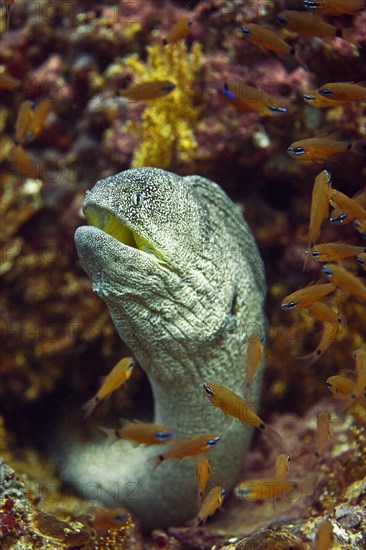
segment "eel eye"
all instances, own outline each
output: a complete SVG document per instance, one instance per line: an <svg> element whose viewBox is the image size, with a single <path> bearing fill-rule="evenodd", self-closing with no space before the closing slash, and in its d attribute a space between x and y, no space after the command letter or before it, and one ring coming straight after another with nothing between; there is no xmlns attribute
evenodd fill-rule
<svg viewBox="0 0 366 550"><path fill-rule="evenodd" d="M134 193L131 200L134 207L138 208L142 206L144 199L144 194L140 192L135 192L137 193Z"/></svg>
<svg viewBox="0 0 366 550"><path fill-rule="evenodd" d="M312 256L313 258L317 258L320 257L320 252L316 251L312 251Z"/></svg>
<svg viewBox="0 0 366 550"><path fill-rule="evenodd" d="M220 440L220 437L216 437L207 441L207 446L209 447L213 447L217 445Z"/></svg>
<svg viewBox="0 0 366 550"><path fill-rule="evenodd" d="M281 305L282 309L289 310L296 308L297 304L297 302L295 301L291 301L291 302Z"/></svg>
<svg viewBox="0 0 366 550"><path fill-rule="evenodd" d="M322 96L327 97L331 97L333 94L334 93L330 90L325 88L323 89L319 89L319 92Z"/></svg>
<svg viewBox="0 0 366 550"><path fill-rule="evenodd" d="M214 392L205 384L204 383L203 388L204 390L209 397L213 397L214 396Z"/></svg>
<svg viewBox="0 0 366 550"><path fill-rule="evenodd" d="M251 34L250 30L247 27L243 26L242 25L241 29L244 35L246 36L250 36Z"/></svg>

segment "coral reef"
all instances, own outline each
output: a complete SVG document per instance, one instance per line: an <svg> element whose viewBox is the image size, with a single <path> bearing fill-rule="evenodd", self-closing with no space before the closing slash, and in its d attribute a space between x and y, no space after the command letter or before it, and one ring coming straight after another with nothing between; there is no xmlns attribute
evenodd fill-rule
<svg viewBox="0 0 366 550"><path fill-rule="evenodd" d="M347 331L312 368L302 370L295 358L315 349L322 327L299 313L288 314L280 309L281 298L321 276L320 264L312 264L308 273L302 271L308 228L313 177L325 167L333 174L334 186L351 197L366 185L365 159L353 154L309 165L297 163L285 153L291 142L318 134L338 132L343 139L355 141L365 138L365 103L339 105L320 110L303 102L302 94L327 82L366 80L366 10L326 19L332 24L352 31L349 42L338 38L330 41L298 36L280 27L275 16L286 7L282 2L215 0L189 2L158 0L126 2L15 2L1 4L0 37L0 184L2 228L0 267L1 283L1 398L4 421L1 432L5 460L0 514L1 546L5 548L112 547L144 547L191 548L282 547L311 548L320 519L330 516L334 529L336 549L365 548L365 495L363 479L365 464L364 408L341 414L324 381L330 376L353 368L352 352L364 342L365 305L350 297L341 309L347 321ZM224 502L225 513L197 530L171 528L170 532L155 531L144 541L130 517L123 529L97 528L90 518L90 503L75 496L67 503L67 490L53 470L49 456L54 443L56 426L64 423L64 433L77 431L80 437L95 437L97 425L113 424L118 416L152 418L150 390L142 373L136 368L128 388L117 393L85 424L79 408L97 390L97 376L107 373L127 350L119 340L103 304L93 294L73 248L73 233L83 221L80 208L86 190L97 180L142 163L155 164L183 175L197 173L219 183L233 200L241 204L264 258L268 285L267 313L269 342L260 414L286 437L293 450L293 468L309 467L310 455L296 456L307 445L311 450L314 439L314 410L329 403L337 414L326 453L318 465L318 490L301 503L276 503L275 513L270 503L239 502L233 498ZM39 168L37 178L22 176L11 161L16 122L22 100L52 99L52 108L37 138L23 147ZM289 113L281 117L264 117L254 111L239 112L216 92L226 83L236 91L244 83L260 87L286 105ZM244 40L239 27L246 22L270 26L298 50L310 69L307 73L292 57L282 59ZM134 82L158 78L174 79L178 89L154 103L125 102L117 93ZM243 466L243 480L271 474L275 456L258 436ZM321 242L350 240L361 246L364 242L351 225L323 224ZM194 19L185 41L164 49L161 42L172 25L183 16ZM54 488L53 499L39 499L26 489L46 475ZM365 280L353 259L344 264ZM65 540L56 534L67 530Z"/></svg>

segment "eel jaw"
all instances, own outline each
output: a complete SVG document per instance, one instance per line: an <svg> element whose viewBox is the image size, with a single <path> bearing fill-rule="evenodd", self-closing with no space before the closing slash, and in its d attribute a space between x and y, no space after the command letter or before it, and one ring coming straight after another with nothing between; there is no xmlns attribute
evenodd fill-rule
<svg viewBox="0 0 366 550"><path fill-rule="evenodd" d="M115 239L127 247L133 248L156 259L163 264L165 263L162 253L148 240L131 229L107 210L93 205L89 205L84 208L84 214L89 224L101 230Z"/></svg>

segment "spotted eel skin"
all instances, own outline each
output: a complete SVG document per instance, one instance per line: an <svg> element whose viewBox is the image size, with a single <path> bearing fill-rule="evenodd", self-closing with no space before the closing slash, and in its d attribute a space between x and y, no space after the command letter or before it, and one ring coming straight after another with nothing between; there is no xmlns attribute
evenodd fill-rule
<svg viewBox="0 0 366 550"><path fill-rule="evenodd" d="M252 235L239 209L214 182L196 175L184 177L159 169L148 167L128 170L100 181L88 192L83 205L84 214L91 225L78 228L75 235L76 247L83 266L92 282L93 290L106 302L118 333L131 350L150 381L154 398L154 421L168 425L177 438L205 432L220 435L221 441L210 453L212 473L208 486L221 485L230 490L238 479L244 456L251 440L251 431L236 420L228 420L219 409L211 405L202 388L204 381L216 381L241 394L243 386L248 335L255 331L264 332L263 301L266 289L262 261ZM149 457L162 453L163 447L134 446L127 440L108 447L102 439L90 444L71 448L64 466L64 478L78 482L80 488L93 484L100 489L97 496L108 505L124 504L137 515L145 529L182 524L197 514L196 497L195 456L178 461L168 460L154 470ZM258 402L263 366L256 373L250 400L254 405Z"/></svg>

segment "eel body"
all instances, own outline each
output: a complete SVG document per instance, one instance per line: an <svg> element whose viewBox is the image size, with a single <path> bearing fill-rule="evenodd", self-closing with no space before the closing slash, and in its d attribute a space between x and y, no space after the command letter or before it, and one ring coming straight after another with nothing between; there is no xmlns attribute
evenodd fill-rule
<svg viewBox="0 0 366 550"><path fill-rule="evenodd" d="M118 332L148 376L154 396L154 421L169 426L177 438L205 432L220 435L221 441L210 453L212 472L209 488L219 484L230 490L237 480L251 437L251 431L236 420L228 421L220 410L210 404L202 388L204 381L216 381L240 394L243 388L248 335L254 332L264 333L263 303L265 287L262 261L252 235L239 209L216 184L200 176L183 177L157 168L140 168L126 171L97 182L84 200L83 211L90 225L78 228L75 235L76 247L83 266L92 282L93 289L106 303ZM154 470L149 457L160 454L165 447L135 447L127 441L121 441L110 447L102 440L71 449L63 470L64 478L78 483L81 488L94 484L102 490L96 495L110 505L124 504L137 515L146 529L181 524L196 515L197 491L194 456L179 461L167 460ZM256 374L250 401L255 405L258 401L263 367Z"/></svg>

